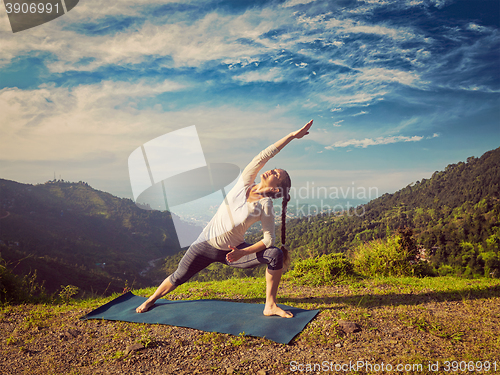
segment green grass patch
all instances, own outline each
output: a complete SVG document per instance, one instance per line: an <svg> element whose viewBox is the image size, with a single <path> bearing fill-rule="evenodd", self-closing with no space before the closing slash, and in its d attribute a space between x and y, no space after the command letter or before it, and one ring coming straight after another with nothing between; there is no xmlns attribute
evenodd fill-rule
<svg viewBox="0 0 500 375"><path fill-rule="evenodd" d="M264 278L244 278L242 279L231 279L219 281L214 281L202 282L196 281L183 284L170 293L167 298L172 299L194 300L199 299L229 299L259 300L265 297L265 282ZM146 288L134 290L134 294L144 296L148 296L154 293L156 287L152 288Z"/></svg>
<svg viewBox="0 0 500 375"><path fill-rule="evenodd" d="M284 279L302 285L312 285L314 286L325 285L355 277L353 264L342 254L338 253L332 253L334 254L323 255L318 257L295 261L292 270L285 274Z"/></svg>

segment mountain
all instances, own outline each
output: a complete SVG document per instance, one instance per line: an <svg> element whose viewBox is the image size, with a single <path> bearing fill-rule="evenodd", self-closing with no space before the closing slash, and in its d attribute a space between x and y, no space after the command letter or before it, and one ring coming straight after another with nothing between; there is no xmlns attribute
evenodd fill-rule
<svg viewBox="0 0 500 375"><path fill-rule="evenodd" d="M108 280L134 281L139 286L151 285L153 281L140 275L142 269L148 268L148 261L177 253L180 249L169 212L149 211L138 208L132 200L115 197L108 193L96 190L84 182L74 183L59 180L36 185L23 184L12 181L0 179L0 249L3 259L16 266L15 272L24 273L37 269L39 280L46 280L46 285L52 288L59 287L63 282L76 285L85 290L96 290L94 283L98 274L103 279L99 281L101 287ZM75 280L71 281L72 269ZM63 277L62 273L66 274L70 277Z"/></svg>
<svg viewBox="0 0 500 375"><path fill-rule="evenodd" d="M458 273L473 274L489 273L492 267L500 270L499 252L500 246L500 148L487 152L479 158L471 157L466 161L448 165L444 171L435 172L430 179L422 179L392 194L385 194L363 205L342 213L304 218L287 221L287 242L291 247L296 256L310 256L335 252L352 252L356 245L368 241L385 237L404 227L410 228L420 248L427 252L427 257L436 268L452 269Z"/></svg>

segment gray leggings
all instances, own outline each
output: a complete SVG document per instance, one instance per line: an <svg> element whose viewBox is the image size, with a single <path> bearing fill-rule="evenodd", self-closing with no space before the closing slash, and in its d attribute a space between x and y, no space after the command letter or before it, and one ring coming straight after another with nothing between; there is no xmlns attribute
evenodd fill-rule
<svg viewBox="0 0 500 375"><path fill-rule="evenodd" d="M205 268L212 263L219 262L233 267L245 269L253 268L261 264L267 264L269 270L280 270L283 266L283 254L280 248L275 247L271 247L256 253L251 254L244 256L237 261L231 263L226 260L226 256L231 250L226 251L214 248L206 241L195 241L189 248L181 260L176 271L168 278L173 285L178 286L184 283L197 273ZM244 242L236 247L240 249L251 246Z"/></svg>

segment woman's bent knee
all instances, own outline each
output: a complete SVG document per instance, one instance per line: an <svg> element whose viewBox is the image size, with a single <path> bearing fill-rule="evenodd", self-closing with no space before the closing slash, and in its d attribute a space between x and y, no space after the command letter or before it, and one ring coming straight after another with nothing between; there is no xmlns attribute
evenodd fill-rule
<svg viewBox="0 0 500 375"><path fill-rule="evenodd" d="M283 268L284 255L282 250L276 247L271 247L265 250L267 254L266 255L270 260L268 264L268 269L273 270L278 270Z"/></svg>

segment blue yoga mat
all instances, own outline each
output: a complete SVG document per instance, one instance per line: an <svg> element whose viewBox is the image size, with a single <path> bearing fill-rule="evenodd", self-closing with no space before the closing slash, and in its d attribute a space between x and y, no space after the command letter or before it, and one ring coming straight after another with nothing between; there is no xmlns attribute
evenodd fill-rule
<svg viewBox="0 0 500 375"><path fill-rule="evenodd" d="M276 316L263 316L264 304L241 303L215 300L193 300L171 301L160 298L149 311L140 314L135 312L136 308L148 298L138 296L128 292L87 314L79 319L100 319L153 324L162 324L192 328L209 332L216 332L237 335L242 334L252 336L262 337L280 343L287 344L318 314L319 310L307 310L281 305L280 307L293 313L294 318L283 318Z"/></svg>

